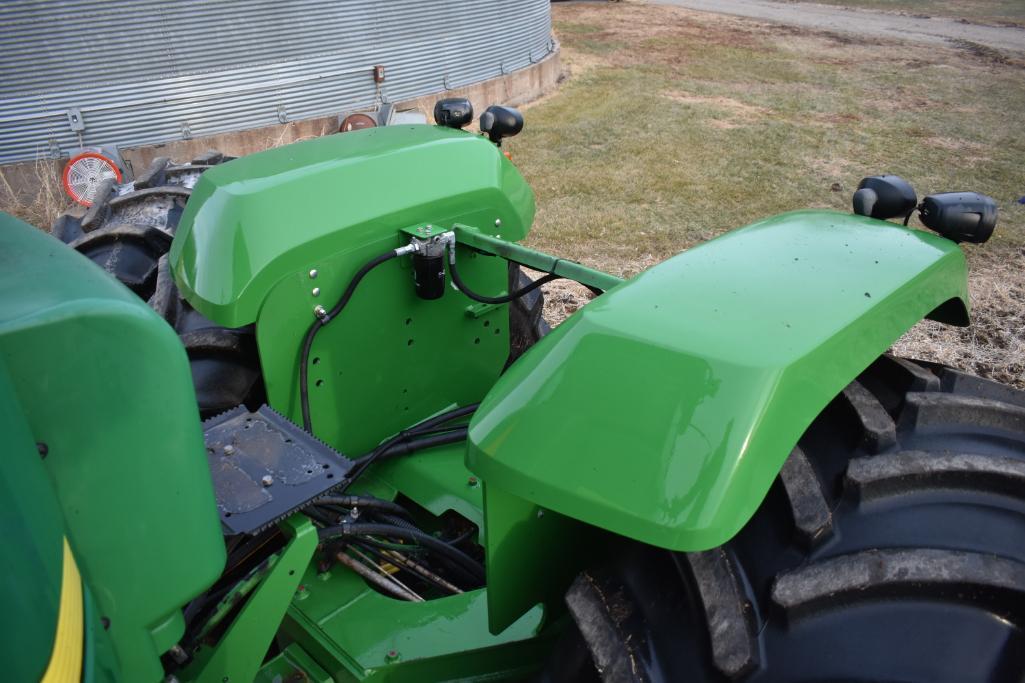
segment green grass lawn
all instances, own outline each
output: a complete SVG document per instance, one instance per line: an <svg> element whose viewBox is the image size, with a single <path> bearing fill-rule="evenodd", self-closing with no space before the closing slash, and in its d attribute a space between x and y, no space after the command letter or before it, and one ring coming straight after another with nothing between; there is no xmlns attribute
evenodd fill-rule
<svg viewBox="0 0 1025 683"><path fill-rule="evenodd" d="M526 130L507 147L538 194L538 220L529 244L619 274L632 274L696 243L769 214L809 207L849 210L851 193L864 175L893 172L911 180L921 194L970 188L994 196L1002 207L997 237L983 247L966 247L976 269L974 294L982 325L970 333L921 326L909 351L990 372L1007 380L1022 375L1021 351L1025 349L1022 254L1025 243L1025 207L1015 201L1025 194L1025 133L1020 124L1025 107L1025 70L1020 62L999 53L886 43L766 25L753 21L629 3L553 6L555 25L571 75L558 94L526 110ZM996 341L979 340L984 327Z"/></svg>

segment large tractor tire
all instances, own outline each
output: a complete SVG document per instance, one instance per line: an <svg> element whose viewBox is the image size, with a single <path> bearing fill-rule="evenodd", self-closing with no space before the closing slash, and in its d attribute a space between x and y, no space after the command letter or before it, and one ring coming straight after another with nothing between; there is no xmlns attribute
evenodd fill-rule
<svg viewBox="0 0 1025 683"><path fill-rule="evenodd" d="M567 601L577 629L566 642L586 649L586 664L563 678L585 679L598 673L605 681L1021 681L1025 668L1025 393L948 368L883 356L853 382L821 414L802 437L752 520L726 545L703 552L675 553L634 544L611 564L581 574L568 592Z"/></svg>
<svg viewBox="0 0 1025 683"><path fill-rule="evenodd" d="M543 317L544 295L540 287L510 302L509 309L510 353L507 366L513 362L550 331L550 327ZM509 262L509 292L515 291L530 285L533 281L517 265Z"/></svg>
<svg viewBox="0 0 1025 683"><path fill-rule="evenodd" d="M230 159L217 152L210 152L186 164L173 164L166 158L158 158L131 183L116 185L111 181L100 187L92 204L84 216L63 215L53 226L51 233L91 259L149 303L179 334L188 353L201 416L208 417L243 403L255 409L264 399L253 326L236 329L224 328L203 317L181 297L171 277L166 256L186 202L198 178L206 169Z"/></svg>

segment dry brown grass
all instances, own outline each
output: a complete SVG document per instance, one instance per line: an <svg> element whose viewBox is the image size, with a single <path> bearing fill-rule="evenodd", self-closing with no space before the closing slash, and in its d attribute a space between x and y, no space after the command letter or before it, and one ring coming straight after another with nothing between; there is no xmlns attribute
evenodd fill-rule
<svg viewBox="0 0 1025 683"><path fill-rule="evenodd" d="M7 175L8 171L0 168L0 210L13 215L30 224L47 230L61 214L78 206L70 202L62 187L60 175L62 166L57 162L47 159L39 159L29 169L21 171L29 175L28 182L14 183ZM14 187L15 183L21 187L31 187L35 190L16 193Z"/></svg>
<svg viewBox="0 0 1025 683"><path fill-rule="evenodd" d="M1015 258L1007 258L1000 252L994 254L980 250L974 255L969 284L973 313L971 327L959 328L928 321L921 322L894 344L893 351L898 355L943 363L964 369L977 374L1025 388L1025 282L1021 270L1024 254L1019 250Z"/></svg>
<svg viewBox="0 0 1025 683"><path fill-rule="evenodd" d="M508 143L514 159L538 194L538 216L528 244L627 278L684 249L769 214L800 208L850 209L850 196L862 176L891 171L911 179L921 193L971 188L996 197L1002 212L996 238L981 247L965 247L971 265L972 327L961 330L923 322L894 345L900 354L947 363L1025 387L1023 297L1025 293L1025 208L1015 201L1025 192L1021 170L1025 141L1014 124L1025 110L1025 82L1019 59L961 45L948 48L891 42L772 25L746 19L697 13L670 7L627 2L554 5L555 25L571 75L559 93L530 108L524 133ZM546 318L556 324L591 300L587 290L566 282L547 286Z"/></svg>

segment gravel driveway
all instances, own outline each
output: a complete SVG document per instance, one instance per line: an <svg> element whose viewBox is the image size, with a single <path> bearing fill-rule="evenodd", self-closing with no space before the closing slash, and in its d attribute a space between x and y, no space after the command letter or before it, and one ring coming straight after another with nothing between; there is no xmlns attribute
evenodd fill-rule
<svg viewBox="0 0 1025 683"><path fill-rule="evenodd" d="M814 29L870 35L875 37L931 43L944 43L967 41L1000 50L1025 52L1025 29L1016 27L992 26L970 23L963 20L939 17L927 17L807 3L775 2L771 0L651 0L660 4L673 5L695 10L743 16Z"/></svg>

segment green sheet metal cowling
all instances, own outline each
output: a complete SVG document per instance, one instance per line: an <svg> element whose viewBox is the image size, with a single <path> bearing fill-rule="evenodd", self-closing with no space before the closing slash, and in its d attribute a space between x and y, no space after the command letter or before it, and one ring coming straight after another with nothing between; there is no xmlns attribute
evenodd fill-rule
<svg viewBox="0 0 1025 683"><path fill-rule="evenodd" d="M488 232L514 241L524 238L531 224L535 209L533 193L515 167L487 139L461 130L414 124L368 129L306 141L254 154L208 170L201 176L183 216L169 256L179 289L196 309L222 326L237 327L254 322L268 292L280 279L306 270L321 257L379 247L384 242L393 247L398 230L419 223L452 224L458 222L487 227Z"/></svg>
<svg viewBox="0 0 1025 683"><path fill-rule="evenodd" d="M471 423L468 465L486 484L562 514L635 539L674 550L696 551L716 546L731 538L755 511L793 446L811 421L842 388L905 331L931 312L948 322L967 324L966 264L957 245L937 236L870 219L829 212L814 211L784 214L722 236L656 266L584 307L510 368L491 390ZM488 538L489 549L502 541Z"/></svg>
<svg viewBox="0 0 1025 683"><path fill-rule="evenodd" d="M416 225L450 228L457 222L480 226L483 233L517 241L526 235L534 216L534 195L516 168L488 140L464 131L419 125L369 129L312 140L262 152L216 167L203 174L187 206L170 254L176 281L187 298L202 313L226 327L256 323L260 360L270 405L301 424L298 384L300 345L318 304L330 309L363 263L408 241L402 230ZM310 408L317 437L356 456L391 434L448 406L478 401L498 377L509 351L506 306L495 307L479 318L466 315L470 301L450 290L442 300L424 301L415 297L409 259L396 259L370 272L341 316L318 335L310 356ZM501 292L507 287L506 262L465 252L463 259L466 280L484 292ZM448 359L459 356L461 370L453 373Z"/></svg>
<svg viewBox="0 0 1025 683"><path fill-rule="evenodd" d="M225 553L187 358L176 334L152 309L87 258L27 224L0 213L0 362L5 365L33 441L46 444L43 465L52 483L69 542L83 579L91 615L110 626L105 633L125 681L159 681L164 675L159 656L177 642L185 629L180 607L211 585L223 569Z"/></svg>

